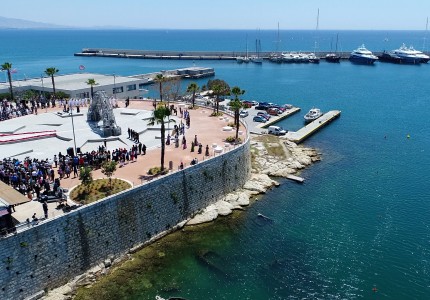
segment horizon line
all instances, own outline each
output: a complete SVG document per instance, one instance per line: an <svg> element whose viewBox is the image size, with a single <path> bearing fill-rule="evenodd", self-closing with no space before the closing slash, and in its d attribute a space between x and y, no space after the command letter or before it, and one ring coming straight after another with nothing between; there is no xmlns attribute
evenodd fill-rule
<svg viewBox="0 0 430 300"><path fill-rule="evenodd" d="M57 27L0 27L0 30L101 30L99 31L106 30L165 30L180 31L178 30L195 31L202 30L209 31L214 30L237 31L255 31L255 28L247 28L249 29L241 28L154 28L128 27L104 26L82 27L65 26ZM341 29L330 28L326 29L318 29L318 31L426 31L426 29ZM317 29L307 28L290 28L286 29L278 29L281 31L295 30L300 31L314 31ZM271 29L267 28L258 30L265 31L275 31L279 30L275 28Z"/></svg>

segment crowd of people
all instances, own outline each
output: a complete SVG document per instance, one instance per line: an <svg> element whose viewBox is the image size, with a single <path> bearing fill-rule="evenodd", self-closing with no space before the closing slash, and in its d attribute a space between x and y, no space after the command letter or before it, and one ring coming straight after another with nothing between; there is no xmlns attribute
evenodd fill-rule
<svg viewBox="0 0 430 300"><path fill-rule="evenodd" d="M1 101L0 108L0 121L15 118L34 113L37 113L37 108L31 107L24 103L17 103L17 104L10 102L5 99Z"/></svg>
<svg viewBox="0 0 430 300"><path fill-rule="evenodd" d="M52 160L46 159L47 160L32 159L28 157L21 161L17 159L3 159L0 163L0 180L13 187L31 200L35 197L40 199L42 194L48 194L50 191L57 192L60 186L60 180L56 178Z"/></svg>

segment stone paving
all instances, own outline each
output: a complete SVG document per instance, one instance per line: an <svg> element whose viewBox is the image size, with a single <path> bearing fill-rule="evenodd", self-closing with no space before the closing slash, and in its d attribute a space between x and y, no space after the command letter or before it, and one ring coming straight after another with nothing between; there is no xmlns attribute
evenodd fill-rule
<svg viewBox="0 0 430 300"><path fill-rule="evenodd" d="M67 147L73 147L73 132L70 116L61 113L61 109L57 107L40 110L38 115L31 115L0 122L0 133L10 133L21 134L25 132L35 132L56 130L58 137L48 137L22 142L0 144L0 157L16 157L22 159L27 156L44 159L51 158L60 151L65 155ZM122 134L118 137L111 137L107 139L107 149L112 150L119 147L129 149L134 143L128 137L127 128L131 128L140 133L140 141L147 145L147 154L139 156L136 161L126 164L115 172L114 177L128 180L134 186L144 183L148 179L147 172L151 167L160 166L160 133L158 128L148 128L148 119L152 114L152 101L132 100L128 108L125 108L124 101L119 101L121 107L114 110L117 123L122 129ZM195 110L189 110L191 122L190 127L185 129L185 134L187 141L187 149L175 148L174 144L166 146L165 163L167 168L172 161L173 171L177 170L182 161L185 167L189 166L192 159L196 158L200 161L210 158L204 156L206 144L210 146L210 156L217 155L214 150L215 145L224 152L234 147L224 142L227 137L234 136L235 132L224 130L228 123L233 121L233 117L226 114L222 117L209 117L213 109L199 108ZM76 140L76 146L81 148L82 152L96 150L103 142L104 138L97 134L96 130L90 128L86 121L87 108L82 108L80 114L73 116ZM16 212L12 215L22 222L36 212L38 216L43 216L42 204L34 201L16 207ZM61 186L69 189L81 183L78 179L72 176L61 180ZM191 152L191 142L196 134L203 147L203 153L198 156L196 147L195 152ZM56 204L49 204L49 218L61 214L63 210L55 210ZM93 179L106 177L99 170L93 170ZM241 125L241 138L246 140L246 129ZM178 108L178 116L172 117L178 125L181 121ZM171 130L175 123L170 123ZM176 106L185 104L174 103Z"/></svg>

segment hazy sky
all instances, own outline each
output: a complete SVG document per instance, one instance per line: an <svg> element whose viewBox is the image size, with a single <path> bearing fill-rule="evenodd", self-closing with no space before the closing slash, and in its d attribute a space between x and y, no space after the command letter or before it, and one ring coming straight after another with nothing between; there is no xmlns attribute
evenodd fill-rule
<svg viewBox="0 0 430 300"><path fill-rule="evenodd" d="M67 1L49 0L18 0L10 1L2 0L0 16L16 18L68 26L111 26L147 28L192 29L276 29L278 21L281 29L312 29L316 27L317 11L320 7L320 29L370 29L419 30L425 29L426 19L430 14L430 0L395 1L391 0L293 0L216 0L212 1L196 0L150 0L71 0Z"/></svg>

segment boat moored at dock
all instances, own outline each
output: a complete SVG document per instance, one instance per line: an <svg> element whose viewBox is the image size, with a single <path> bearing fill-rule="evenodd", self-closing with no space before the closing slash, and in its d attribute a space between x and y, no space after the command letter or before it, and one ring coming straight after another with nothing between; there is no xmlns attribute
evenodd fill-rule
<svg viewBox="0 0 430 300"><path fill-rule="evenodd" d="M364 44L358 48L352 51L351 56L350 54L349 60L354 63L361 64L371 65L375 63L374 62L378 60L378 57L373 54L372 52L365 48Z"/></svg>
<svg viewBox="0 0 430 300"><path fill-rule="evenodd" d="M427 63L430 59L430 57L422 52L413 48L414 47L410 46L409 49L411 52L412 53L413 53L419 58L421 63Z"/></svg>
<svg viewBox="0 0 430 300"><path fill-rule="evenodd" d="M415 64L426 63L428 60L428 56L419 51L416 50L412 47L408 48L405 44L401 44L403 45L397 49L390 51L385 51L378 57L381 61L402 64Z"/></svg>
<svg viewBox="0 0 430 300"><path fill-rule="evenodd" d="M304 117L305 123L308 123L313 121L317 119L323 115L323 114L320 109L316 108L312 108Z"/></svg>

